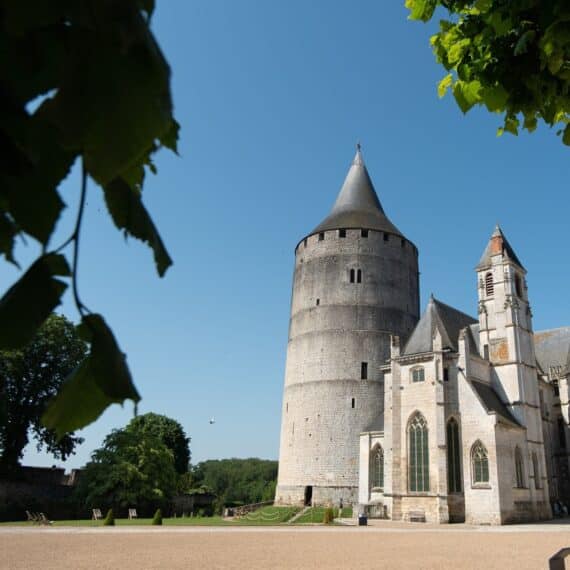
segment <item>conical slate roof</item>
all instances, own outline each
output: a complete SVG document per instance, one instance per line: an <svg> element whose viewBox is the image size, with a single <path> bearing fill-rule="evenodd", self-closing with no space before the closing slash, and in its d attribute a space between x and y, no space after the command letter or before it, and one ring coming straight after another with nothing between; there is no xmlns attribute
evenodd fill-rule
<svg viewBox="0 0 570 570"><path fill-rule="evenodd" d="M412 333L404 349L403 354L406 355L429 352L433 352L433 338L436 327L442 337L442 344L443 348L449 348L456 351L458 346L457 344L460 330L477 322L475 319L435 299L432 294L429 301L427 308Z"/></svg>
<svg viewBox="0 0 570 570"><path fill-rule="evenodd" d="M367 229L388 232L403 237L400 232L387 217L381 205L362 157L360 147L358 144L357 151L336 201L328 217L311 232L311 234L334 229Z"/></svg>
<svg viewBox="0 0 570 570"><path fill-rule="evenodd" d="M492 255L494 255L500 252L524 270L524 267L518 258L514 251L498 224L497 224L483 254L476 268L477 269L483 269L492 265L491 260Z"/></svg>

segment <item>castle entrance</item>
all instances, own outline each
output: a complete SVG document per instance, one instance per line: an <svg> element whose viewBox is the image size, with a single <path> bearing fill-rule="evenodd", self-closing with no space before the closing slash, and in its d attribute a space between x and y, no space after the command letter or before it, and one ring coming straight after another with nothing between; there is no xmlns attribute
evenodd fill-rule
<svg viewBox="0 0 570 570"><path fill-rule="evenodd" d="M304 505L306 506L310 506L312 501L313 487L311 486L307 486L305 487L304 496Z"/></svg>

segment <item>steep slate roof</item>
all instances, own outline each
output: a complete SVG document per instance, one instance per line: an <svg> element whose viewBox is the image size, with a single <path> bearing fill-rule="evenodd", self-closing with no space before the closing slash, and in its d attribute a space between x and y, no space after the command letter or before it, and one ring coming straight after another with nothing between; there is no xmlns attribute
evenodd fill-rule
<svg viewBox="0 0 570 570"><path fill-rule="evenodd" d="M442 337L442 344L444 348L449 348L455 351L457 350L457 343L460 330L478 322L475 319L435 299L432 294L429 301L427 308L412 333L406 345L402 354L407 355L433 351L433 337L436 326Z"/></svg>
<svg viewBox="0 0 570 570"><path fill-rule="evenodd" d="M493 246L496 240L500 238L503 256L504 255L524 270L524 267L517 256L498 224L497 224L493 233L479 262L476 269L483 269L492 265L491 260L493 253Z"/></svg>
<svg viewBox="0 0 570 570"><path fill-rule="evenodd" d="M520 426L520 424L508 409L504 403L500 400L499 396L492 386L485 383L474 380L469 380L469 382L474 389L484 407L488 413L496 413L501 418L510 423Z"/></svg>
<svg viewBox="0 0 570 570"><path fill-rule="evenodd" d="M562 369L570 369L570 326L560 328L542 331L538 331L534 333L535 350L536 358L538 364L544 373L548 373L549 367L559 367Z"/></svg>
<svg viewBox="0 0 570 570"><path fill-rule="evenodd" d="M347 229L351 228L377 230L391 233L403 237L400 232L387 217L381 205L362 157L360 148L358 144L357 151L340 192L328 217L312 231L310 235L320 232L333 229Z"/></svg>

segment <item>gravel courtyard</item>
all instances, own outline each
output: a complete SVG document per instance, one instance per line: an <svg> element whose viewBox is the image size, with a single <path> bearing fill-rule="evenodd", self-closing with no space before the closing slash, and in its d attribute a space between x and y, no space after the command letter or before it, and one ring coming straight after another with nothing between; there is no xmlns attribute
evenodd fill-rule
<svg viewBox="0 0 570 570"><path fill-rule="evenodd" d="M375 569L498 569L537 570L547 568L548 558L561 548L570 545L570 525L536 525L494 528L470 528L462 526L428 528L413 526L381 525L368 527L250 528L136 528L70 528L4 527L0 529L0 567L8 569L33 568L51 569L116 568L126 569L169 568L210 569Z"/></svg>

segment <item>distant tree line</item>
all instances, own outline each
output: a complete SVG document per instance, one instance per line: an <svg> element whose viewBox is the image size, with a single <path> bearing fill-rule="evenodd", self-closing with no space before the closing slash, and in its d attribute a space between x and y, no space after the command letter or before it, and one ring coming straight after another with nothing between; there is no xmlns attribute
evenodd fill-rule
<svg viewBox="0 0 570 570"><path fill-rule="evenodd" d="M233 458L218 460L207 460L199 463L190 471L194 487L204 487L209 489L217 495L217 501L218 511L221 506L233 506L273 500L274 496L277 476L278 462L274 460L266 460L255 458L240 459Z"/></svg>

